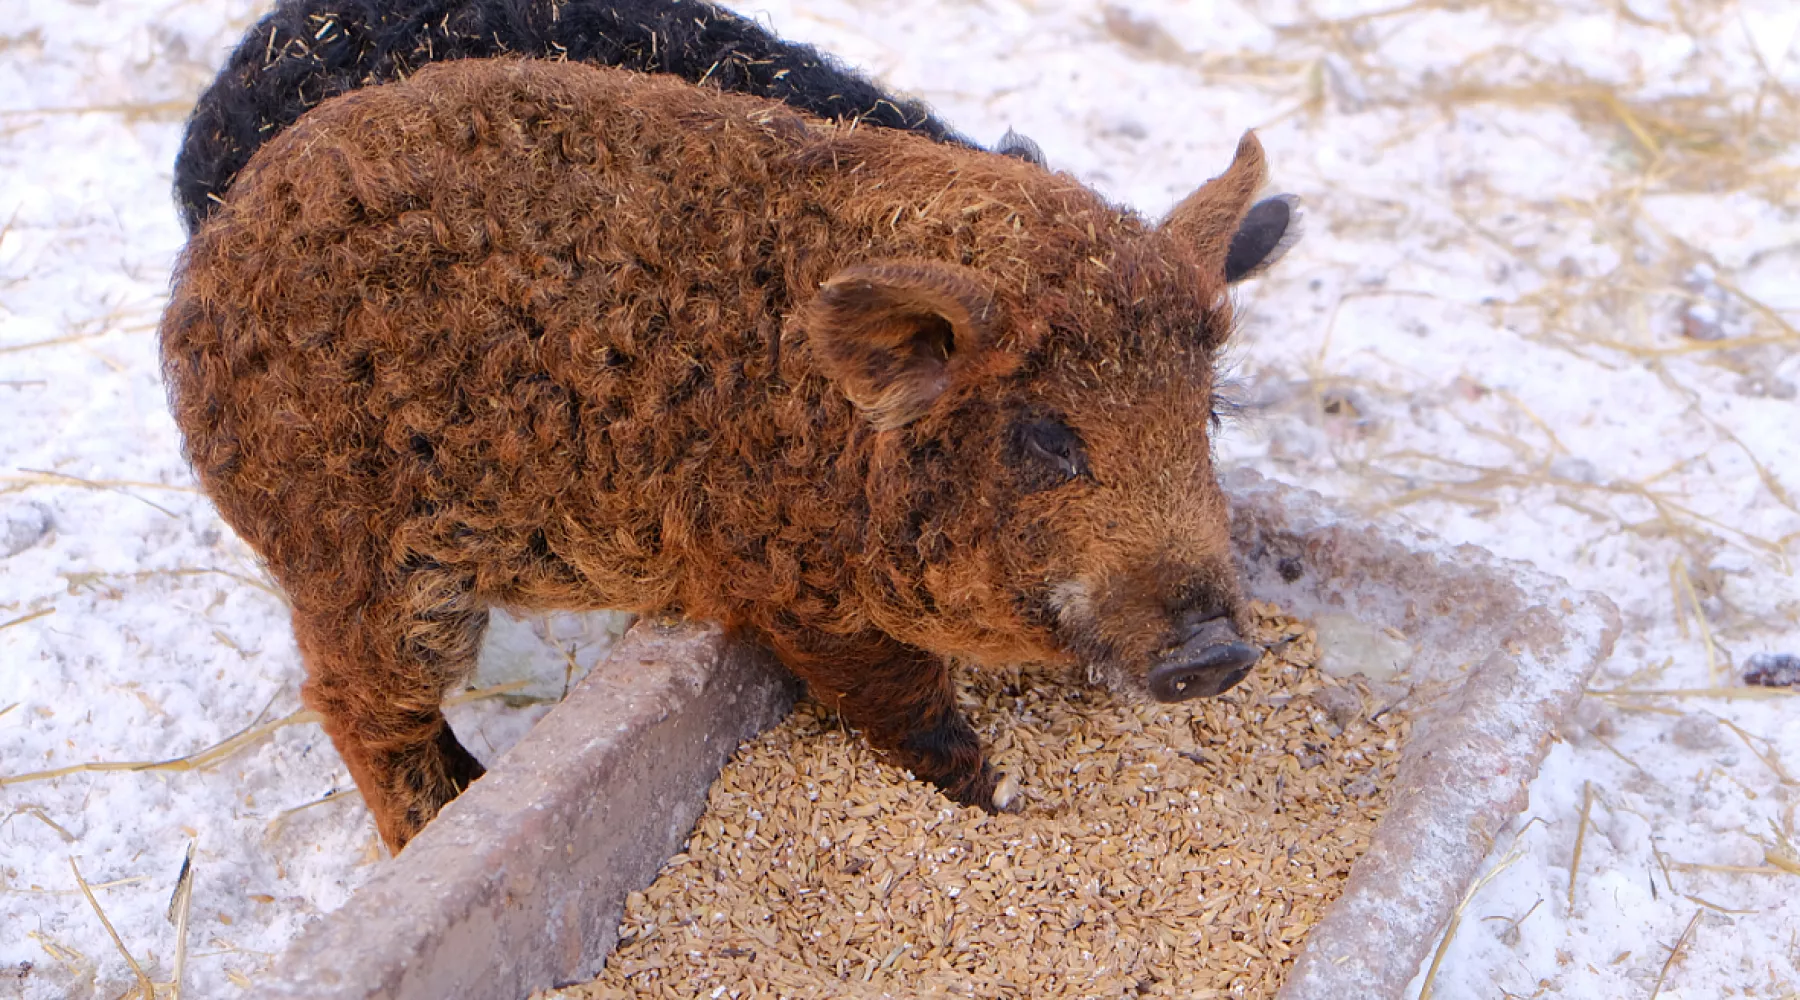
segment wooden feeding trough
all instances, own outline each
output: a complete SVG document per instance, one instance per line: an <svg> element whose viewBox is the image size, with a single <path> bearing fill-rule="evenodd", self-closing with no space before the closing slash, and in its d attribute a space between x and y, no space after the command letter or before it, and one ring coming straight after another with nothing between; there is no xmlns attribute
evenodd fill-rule
<svg viewBox="0 0 1800 1000"><path fill-rule="evenodd" d="M795 685L759 651L726 640L714 627L640 622L530 734L340 909L308 929L281 960L263 991L274 997L345 998L515 997L592 977L612 948L628 894L643 888L687 839L715 776L740 743L782 719L794 701ZM1339 896L1309 933L1280 994L1283 1000L1398 997L1420 968L1503 825L1518 812L1556 726L1617 636L1617 614L1609 601L1475 547L1455 546L1405 528L1364 526L1316 497L1240 471L1224 480L1234 505L1234 536L1249 593L1314 623L1326 671L1363 674L1390 691L1403 691L1412 729L1392 778L1387 809Z"/></svg>

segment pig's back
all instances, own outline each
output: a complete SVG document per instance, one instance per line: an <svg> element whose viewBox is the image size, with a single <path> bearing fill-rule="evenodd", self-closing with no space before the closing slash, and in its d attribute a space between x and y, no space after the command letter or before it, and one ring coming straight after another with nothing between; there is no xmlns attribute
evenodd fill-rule
<svg viewBox="0 0 1800 1000"><path fill-rule="evenodd" d="M503 60L430 67L407 83L361 90L323 105L262 150L185 254L161 335L171 398L197 472L225 516L282 576L330 572L332 562L374 548L442 566L468 566L488 592L513 602L567 604L574 589L594 603L650 607L683 600L683 568L806 520L784 497L802 472L814 501L833 487L822 474L853 434L854 414L788 357L777 379L773 346L800 261L829 244L837 220L779 165L818 128L775 103L607 69ZM753 578L728 585L749 592L768 585Z"/></svg>

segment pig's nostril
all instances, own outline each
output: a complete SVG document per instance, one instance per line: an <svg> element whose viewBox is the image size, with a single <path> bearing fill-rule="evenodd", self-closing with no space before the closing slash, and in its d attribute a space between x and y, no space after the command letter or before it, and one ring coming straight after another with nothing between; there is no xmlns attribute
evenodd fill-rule
<svg viewBox="0 0 1800 1000"><path fill-rule="evenodd" d="M1183 616L1177 623L1174 647L1190 648L1219 645L1239 640L1240 636L1230 619L1221 612L1210 611L1203 613L1196 613Z"/></svg>
<svg viewBox="0 0 1800 1000"><path fill-rule="evenodd" d="M1148 679L1151 695L1159 701L1173 702L1218 695L1234 686L1245 677L1261 656L1260 651L1246 643L1239 641L1212 645L1196 651L1191 655L1174 657L1151 668Z"/></svg>
<svg viewBox="0 0 1800 1000"><path fill-rule="evenodd" d="M1225 609L1211 602L1207 602L1198 606L1189 608L1176 616L1177 630L1186 638L1211 623L1226 619L1227 615Z"/></svg>

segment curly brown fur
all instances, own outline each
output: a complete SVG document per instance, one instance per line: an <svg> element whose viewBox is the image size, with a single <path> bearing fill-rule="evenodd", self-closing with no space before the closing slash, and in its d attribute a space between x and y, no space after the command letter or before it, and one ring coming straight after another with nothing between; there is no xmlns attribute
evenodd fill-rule
<svg viewBox="0 0 1800 1000"><path fill-rule="evenodd" d="M960 801L989 806L995 781L955 701L945 661L1091 661L1143 691L1145 671L1197 618L1242 617L1208 439L1213 353L1232 325L1222 255L1262 175L1260 150L1247 138L1232 169L1182 204L1178 237L1033 164L893 131L833 126L767 101L577 64L504 60L435 65L403 83L355 91L327 103L264 147L184 254L162 330L166 377L189 455L207 491L288 592L309 675L305 698L322 713L390 845L397 849L474 774L437 707L472 664L486 607L669 610L720 621L769 647L877 746Z"/></svg>
<svg viewBox="0 0 1800 1000"><path fill-rule="evenodd" d="M210 215L240 169L260 146L321 101L356 88L398 80L433 62L514 55L583 62L673 75L726 90L773 98L815 115L919 132L939 141L966 143L919 102L894 96L811 46L780 40L754 21L700 0L281 0L244 37L193 109L175 166L175 200L189 234Z"/></svg>

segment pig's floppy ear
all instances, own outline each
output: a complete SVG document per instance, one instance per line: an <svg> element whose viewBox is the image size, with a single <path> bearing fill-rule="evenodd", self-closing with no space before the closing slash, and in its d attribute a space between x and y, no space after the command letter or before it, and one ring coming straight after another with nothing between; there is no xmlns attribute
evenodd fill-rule
<svg viewBox="0 0 1800 1000"><path fill-rule="evenodd" d="M954 374L981 350L997 324L999 307L989 286L973 268L932 260L890 260L852 265L825 282L800 319L817 364L880 431L900 427L922 416L950 384Z"/></svg>
<svg viewBox="0 0 1800 1000"><path fill-rule="evenodd" d="M1224 264L1225 277L1228 284L1261 274L1279 260L1300 240L1303 228L1299 197L1291 194L1281 194L1256 202L1240 222L1229 245Z"/></svg>
<svg viewBox="0 0 1800 1000"><path fill-rule="evenodd" d="M1214 269L1231 283L1260 273L1282 256L1300 236L1298 199L1286 194L1252 204L1252 199L1267 180L1263 150L1252 131L1241 137L1231 166L1178 204L1163 225L1165 230L1189 248L1203 265Z"/></svg>

